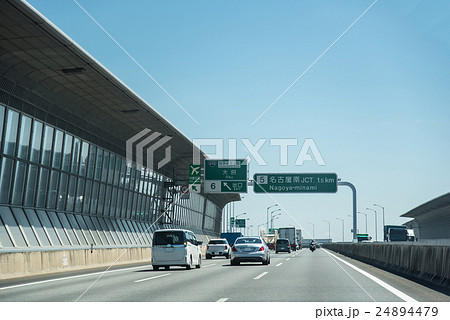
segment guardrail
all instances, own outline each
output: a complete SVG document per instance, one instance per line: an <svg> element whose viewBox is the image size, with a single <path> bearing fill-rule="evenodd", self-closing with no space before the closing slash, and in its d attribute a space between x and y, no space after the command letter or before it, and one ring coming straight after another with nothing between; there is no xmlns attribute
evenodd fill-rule
<svg viewBox="0 0 450 320"><path fill-rule="evenodd" d="M331 244L323 244L322 247L326 248L363 262L397 273L428 282L438 286L447 288L450 287L450 246L437 246L401 243L333 243Z"/></svg>

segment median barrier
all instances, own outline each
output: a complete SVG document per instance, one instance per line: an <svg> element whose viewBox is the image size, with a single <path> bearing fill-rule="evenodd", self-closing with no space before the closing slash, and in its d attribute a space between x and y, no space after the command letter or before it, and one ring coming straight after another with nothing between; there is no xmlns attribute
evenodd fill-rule
<svg viewBox="0 0 450 320"><path fill-rule="evenodd" d="M119 265L144 262L150 263L151 255L151 247L117 248L94 248L84 249L60 250L13 252L0 253L0 279L7 279L19 277L43 274L78 270L91 268L106 267L113 265Z"/></svg>
<svg viewBox="0 0 450 320"><path fill-rule="evenodd" d="M342 254L354 259L400 274L428 282L441 287L450 287L450 246L439 246L421 245L417 243L333 243L321 245L323 247Z"/></svg>

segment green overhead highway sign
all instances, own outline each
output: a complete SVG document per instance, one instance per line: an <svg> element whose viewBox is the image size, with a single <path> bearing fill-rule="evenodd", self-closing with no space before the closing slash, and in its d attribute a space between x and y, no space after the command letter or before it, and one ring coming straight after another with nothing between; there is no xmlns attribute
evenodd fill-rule
<svg viewBox="0 0 450 320"><path fill-rule="evenodd" d="M337 175L334 173L266 173L262 174L254 174L254 192L257 193L333 193L337 192Z"/></svg>
<svg viewBox="0 0 450 320"><path fill-rule="evenodd" d="M247 159L237 159L235 160L205 160L204 169L205 167L205 180L225 180L229 181L240 180L247 180Z"/></svg>
<svg viewBox="0 0 450 320"><path fill-rule="evenodd" d="M236 219L235 222L236 222L235 226L238 228L245 228L246 226L246 220L244 219Z"/></svg>
<svg viewBox="0 0 450 320"><path fill-rule="evenodd" d="M248 168L246 159L229 160L223 159L221 160L205 160L204 166L205 170L204 179L204 191L207 193L247 193L247 176Z"/></svg>

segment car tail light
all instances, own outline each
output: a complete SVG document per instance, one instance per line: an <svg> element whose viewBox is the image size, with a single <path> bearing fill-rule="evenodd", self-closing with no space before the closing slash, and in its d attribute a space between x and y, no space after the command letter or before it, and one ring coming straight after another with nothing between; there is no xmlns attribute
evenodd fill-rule
<svg viewBox="0 0 450 320"><path fill-rule="evenodd" d="M259 250L257 251L264 251L264 246L261 246Z"/></svg>
<svg viewBox="0 0 450 320"><path fill-rule="evenodd" d="M226 244L225 246L225 250L229 249L228 248Z"/></svg>
<svg viewBox="0 0 450 320"><path fill-rule="evenodd" d="M289 247L290 247L290 244L286 245Z"/></svg>
<svg viewBox="0 0 450 320"><path fill-rule="evenodd" d="M209 250L209 244L207 247L207 250Z"/></svg>
<svg viewBox="0 0 450 320"><path fill-rule="evenodd" d="M237 252L237 250L233 245L232 250L233 252Z"/></svg>

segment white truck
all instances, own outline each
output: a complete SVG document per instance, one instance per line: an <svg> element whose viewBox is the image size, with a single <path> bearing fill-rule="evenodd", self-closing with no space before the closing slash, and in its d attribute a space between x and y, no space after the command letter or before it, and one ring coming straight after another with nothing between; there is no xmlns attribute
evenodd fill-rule
<svg viewBox="0 0 450 320"><path fill-rule="evenodd" d="M290 249L295 251L297 247L297 235L295 227L285 227L283 228L279 228L278 233L278 238L284 238L288 239L291 247L292 248Z"/></svg>

